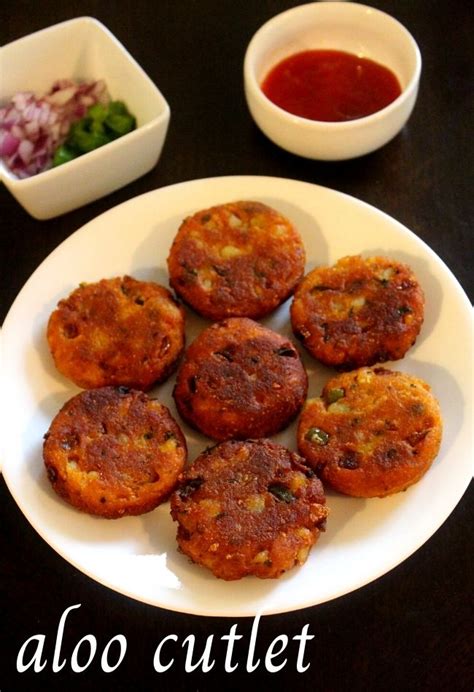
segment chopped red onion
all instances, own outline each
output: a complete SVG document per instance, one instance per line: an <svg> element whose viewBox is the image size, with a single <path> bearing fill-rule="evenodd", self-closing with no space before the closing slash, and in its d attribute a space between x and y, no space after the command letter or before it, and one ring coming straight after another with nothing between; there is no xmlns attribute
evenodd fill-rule
<svg viewBox="0 0 474 692"><path fill-rule="evenodd" d="M4 157L8 157L14 154L17 150L21 140L16 137L7 131L5 131L0 133L0 156Z"/></svg>
<svg viewBox="0 0 474 692"><path fill-rule="evenodd" d="M56 81L46 95L38 98L31 92L19 92L13 96L10 103L0 109L0 155L12 173L22 178L37 174L51 167L55 150L65 141L72 123L83 118L89 107L97 103L107 103L111 100L103 80L79 83L69 79L61 79Z"/></svg>

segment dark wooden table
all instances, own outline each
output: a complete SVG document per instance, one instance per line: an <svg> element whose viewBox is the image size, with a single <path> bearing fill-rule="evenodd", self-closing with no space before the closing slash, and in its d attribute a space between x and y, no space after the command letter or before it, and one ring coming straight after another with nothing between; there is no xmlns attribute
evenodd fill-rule
<svg viewBox="0 0 474 692"><path fill-rule="evenodd" d="M472 485L446 522L428 542L395 570L356 592L317 607L264 618L260 624L255 658L263 658L271 641L279 634L289 636L288 663L279 673L266 673L263 663L252 673L245 670L252 619L206 618L168 612L130 600L95 583L60 558L29 526L1 480L1 621L4 632L1 654L0 691L82 689L139 690L208 690L220 683L228 690L255 689L267 685L277 689L358 690L473 690L471 591L472 587ZM419 100L409 124L397 138L375 154L345 163L324 163L302 160L274 147L257 129L247 112L242 89L242 64L245 47L256 28L273 15L298 3L284 0L265 0L243 3L227 0L117 0L113 3L44 0L40 5L19 0L1 11L0 36L2 44L59 21L86 14L97 17L110 28L157 83L171 105L172 117L169 135L158 167L126 188L60 218L41 223L28 216L2 186L0 190L2 262L1 301L2 319L27 278L57 245L79 227L102 212L141 193L184 180L230 174L272 175L312 182L343 191L376 206L408 226L443 259L472 299L472 110L472 12L464 1L445 2L376 0L371 4L392 14L408 27L419 43L424 63ZM212 655L217 660L211 672L185 672L184 649L176 647L174 664L166 673L155 672L152 657L159 641L173 633L181 644L190 633L196 635L196 651L202 653L207 637L214 635ZM16 658L21 645L32 635L46 634L44 656L48 662L42 673L16 672ZM129 642L126 657L115 673L102 672L99 657L108 640L121 632ZM70 658L76 643L88 633L96 636L99 652L85 673L72 673ZM225 636L235 623L243 637L234 652L244 660L233 673L224 672ZM67 662L60 672L51 672L59 617L72 604L82 604L68 616L61 652ZM306 624L314 637L306 647L307 672L297 672L296 636Z"/></svg>

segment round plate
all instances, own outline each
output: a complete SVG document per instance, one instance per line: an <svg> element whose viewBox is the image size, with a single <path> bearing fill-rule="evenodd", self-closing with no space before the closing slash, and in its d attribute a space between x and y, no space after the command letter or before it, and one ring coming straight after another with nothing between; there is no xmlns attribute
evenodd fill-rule
<svg viewBox="0 0 474 692"><path fill-rule="evenodd" d="M26 283L7 316L3 331L4 358L7 365L3 386L5 443L3 473L10 491L27 519L56 552L91 578L123 594L166 609L209 616L246 616L283 612L318 604L350 592L382 575L412 554L436 531L462 497L471 477L471 376L472 332L470 305L459 284L441 260L410 231L385 214L353 198L334 191L298 181L263 177L227 177L187 182L150 192L112 209L74 233L47 258ZM63 502L51 489L42 463L42 439L58 409L79 390L54 369L45 338L46 321L58 302L82 282L126 274L167 285L166 258L173 238L184 217L202 208L239 199L257 200L272 206L291 219L301 233L307 252L307 270L350 254L387 255L411 265L426 293L426 318L417 342L404 359L388 366L426 379L440 402L444 420L444 437L439 455L421 481L404 492L384 499L356 499L329 492L327 500L331 511L326 530L304 566L292 570L276 581L250 577L234 582L222 581L178 552L168 503L148 514L111 521L82 514ZM304 354L310 382L310 396L318 395L331 372ZM263 323L290 336L287 302ZM210 441L182 425L189 443L191 462ZM171 395L174 378L153 391L179 420ZM188 344L207 323L188 312ZM295 450L295 425L274 438Z"/></svg>

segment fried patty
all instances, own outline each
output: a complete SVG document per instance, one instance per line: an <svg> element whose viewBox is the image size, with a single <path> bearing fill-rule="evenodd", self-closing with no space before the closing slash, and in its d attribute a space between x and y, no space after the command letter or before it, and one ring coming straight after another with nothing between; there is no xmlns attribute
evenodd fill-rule
<svg viewBox="0 0 474 692"><path fill-rule="evenodd" d="M219 440L269 436L283 429L298 413L306 398L308 383L306 372L295 346L287 339L273 331L247 318L230 318L206 328L188 348L179 369L173 395L179 412L182 418L209 437Z"/></svg>
<svg viewBox="0 0 474 692"><path fill-rule="evenodd" d="M293 330L310 354L326 365L349 369L402 358L415 341L419 333L424 317L424 294L410 267L391 259L380 257L363 258L359 256L342 257L333 267L319 267L307 274L295 293L291 308L291 319Z"/></svg>
<svg viewBox="0 0 474 692"><path fill-rule="evenodd" d="M62 498L81 511L108 518L116 518L126 515L137 515L150 511L167 498L174 488L185 463L187 454L186 443L179 427L166 407L142 392L122 387L106 387L83 391L68 401L53 420L44 440L43 455L48 477L54 489Z"/></svg>
<svg viewBox="0 0 474 692"><path fill-rule="evenodd" d="M184 220L172 245L168 259L168 265L171 285L178 295L199 314L211 320L216 321L232 316L243 316L257 319L271 312L291 295L304 273L305 251L299 234L291 222L277 211L261 203L253 201L237 201L202 210Z"/></svg>
<svg viewBox="0 0 474 692"><path fill-rule="evenodd" d="M165 380L173 371L184 348L184 311L166 288L150 281L139 281L127 276L81 284L68 298L61 300L49 320L47 332L48 343L57 369L66 377L85 389L115 385L122 385L146 391L156 383Z"/></svg>
<svg viewBox="0 0 474 692"><path fill-rule="evenodd" d="M357 497L381 497L404 490L422 477L429 468L439 450L442 433L442 423L439 405L427 384L414 376L381 368L362 368L333 378L324 387L321 398L308 400L299 421L297 437L299 452L324 481L340 492Z"/></svg>
<svg viewBox="0 0 474 692"><path fill-rule="evenodd" d="M321 483L298 455L269 440L237 441L233 440L221 443L201 454L181 477L179 486L171 498L171 515L178 524L177 539L180 550L195 562L208 568L219 578L232 581L251 574L261 578L276 578L286 571L305 562L310 550L324 529L328 512Z"/></svg>

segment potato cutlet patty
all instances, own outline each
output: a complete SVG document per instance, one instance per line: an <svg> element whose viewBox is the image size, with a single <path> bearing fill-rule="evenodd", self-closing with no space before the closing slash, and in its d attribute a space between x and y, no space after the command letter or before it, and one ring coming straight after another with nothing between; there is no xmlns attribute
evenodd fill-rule
<svg viewBox="0 0 474 692"><path fill-rule="evenodd" d="M45 436L43 455L48 477L55 491L70 504L87 513L109 518L140 514L150 511L170 495L184 466L187 454L186 443L180 429L166 407L142 392L122 387L105 387L100 389L83 391L67 402L56 416Z"/></svg>
<svg viewBox="0 0 474 692"><path fill-rule="evenodd" d="M172 245L168 259L168 265L171 285L178 295L198 313L208 319L216 321L232 316L244 316L257 319L271 312L291 295L304 273L305 251L299 234L290 221L273 209L259 202L240 201L221 205L200 211L184 220Z"/></svg>
<svg viewBox="0 0 474 692"><path fill-rule="evenodd" d="M47 330L47 339L57 369L78 386L87 389L110 385L122 385L144 390L165 379L171 374L184 347L184 309L177 304L169 291L156 283L139 281L127 276L121 278L104 279L96 283L83 284L67 298L60 301L57 308L50 317Z"/></svg>
<svg viewBox="0 0 474 692"><path fill-rule="evenodd" d="M439 404L424 381L413 376L383 368L363 368L334 377L324 387L321 398L308 400L301 416L298 427L298 450L323 480L342 493L359 497L381 497L404 490L422 477L438 453L442 434L442 424Z"/></svg>
<svg viewBox="0 0 474 692"><path fill-rule="evenodd" d="M210 569L216 576L226 580L235 580L251 574L261 578L277 578L284 572L306 561L309 551L324 528L328 512L321 482L298 455L269 440L255 440L239 441L232 440L220 444L202 453L182 476L178 488L171 497L171 515L178 524L177 539L181 551L193 561Z"/></svg>
<svg viewBox="0 0 474 692"><path fill-rule="evenodd" d="M414 343L422 325L424 313L424 295L414 275L408 266L387 258L351 256L339 260L334 266L316 268L306 276L296 291L291 308L291 320L294 333L302 342L311 355L325 364L343 369L349 369L402 358L406 352Z"/></svg>
<svg viewBox="0 0 474 692"><path fill-rule="evenodd" d="M189 347L179 369L173 395L182 418L209 437L219 440L269 436L283 429L298 413L306 398L308 383L306 372L295 346L281 335L247 318L229 318L204 330Z"/></svg>

